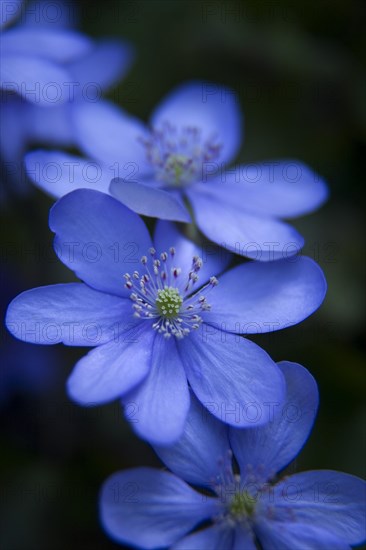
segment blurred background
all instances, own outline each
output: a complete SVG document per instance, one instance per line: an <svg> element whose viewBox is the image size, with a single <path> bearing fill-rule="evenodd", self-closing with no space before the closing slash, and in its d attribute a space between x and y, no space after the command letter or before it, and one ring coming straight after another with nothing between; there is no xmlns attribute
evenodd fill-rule
<svg viewBox="0 0 366 550"><path fill-rule="evenodd" d="M301 363L315 375L321 391L319 417L306 447L290 470L330 468L365 477L365 384L364 363L365 296L364 291L365 263L363 204L365 193L364 165L366 128L365 31L366 5L360 0L324 0L320 2L272 1L162 0L113 1L79 0L81 30L95 37L114 36L129 40L136 47L136 60L125 80L107 95L131 113L145 120L158 101L174 86L192 77L223 84L237 92L245 117L245 139L237 161L245 163L294 157L307 163L324 177L330 186L330 201L319 211L293 223L306 239L305 253L321 263L330 287L323 307L301 325L275 334L252 337L277 360L287 359ZM97 496L103 480L117 470L140 465L161 465L149 446L137 439L122 416L118 403L93 409L80 408L67 400L64 384L74 364L86 351L58 346L47 348L16 343L2 328L0 414L1 420L0 545L3 550L99 550L121 548L105 536L98 523ZM1 262L2 308L20 291L40 285L74 280L71 273L57 260L52 250L52 234L47 228L48 211L53 201L33 187L26 197L11 196L2 208Z"/></svg>

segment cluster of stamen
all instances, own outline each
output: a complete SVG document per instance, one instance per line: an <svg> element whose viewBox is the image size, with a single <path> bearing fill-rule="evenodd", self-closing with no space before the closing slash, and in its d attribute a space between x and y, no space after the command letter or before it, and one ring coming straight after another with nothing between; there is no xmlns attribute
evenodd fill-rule
<svg viewBox="0 0 366 550"><path fill-rule="evenodd" d="M202 174L203 164L218 158L222 146L218 143L214 137L204 140L200 128L189 126L178 129L166 121L159 129L154 129L151 134L150 138L141 140L146 149L147 159L152 164L155 169L155 175L158 180L169 186L183 186L188 185L199 178Z"/></svg>
<svg viewBox="0 0 366 550"><path fill-rule="evenodd" d="M210 309L206 296L209 289L217 285L218 281L215 277L211 277L208 283L198 291L194 292L198 278L198 274L202 266L202 260L197 256L193 257L191 268L183 285L182 276L182 270L174 265L175 249L170 247L169 252L163 252L158 256L154 248L149 251L150 258L143 256L141 262L144 272L134 271L132 275L128 273L124 274L125 282L125 287L131 291L130 297L133 303L134 317L152 321L152 328L162 334L167 338L173 337L182 338L200 326L203 320L200 314Z"/></svg>

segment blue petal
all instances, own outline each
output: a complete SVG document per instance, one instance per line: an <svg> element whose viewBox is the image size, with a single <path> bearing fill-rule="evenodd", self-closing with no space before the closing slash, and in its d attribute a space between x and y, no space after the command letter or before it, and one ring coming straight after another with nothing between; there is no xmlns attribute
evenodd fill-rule
<svg viewBox="0 0 366 550"><path fill-rule="evenodd" d="M92 84L98 84L97 93L101 90L106 90L116 83L126 75L131 66L134 56L134 50L130 44L119 40L107 39L103 39L96 43L95 47L86 55L68 65L68 69L73 76L73 80L79 82L80 86L76 89L81 92L81 97L87 93L87 89L82 88Z"/></svg>
<svg viewBox="0 0 366 550"><path fill-rule="evenodd" d="M96 291L83 284L77 283L69 283L40 287L22 293L13 300L8 308L6 320L7 327L14 336L29 343L48 345L62 342L66 345L77 346L94 346L110 341L114 336L114 326L122 322L131 311L131 301Z"/></svg>
<svg viewBox="0 0 366 550"><path fill-rule="evenodd" d="M30 56L39 56L44 59L59 63L63 63L87 54L92 45L90 39L79 33L67 30L52 29L37 27L20 26L6 32L2 37L2 51L9 53Z"/></svg>
<svg viewBox="0 0 366 550"><path fill-rule="evenodd" d="M106 169L94 161L88 160L59 151L39 150L28 153L25 157L25 167L29 178L41 189L55 198L59 198L76 189L94 189L106 193L108 192L111 176Z"/></svg>
<svg viewBox="0 0 366 550"><path fill-rule="evenodd" d="M249 258L265 262L289 257L299 252L305 241L293 227L274 218L260 214L252 214L238 204L227 204L221 197L216 197L207 190L206 184L200 184L193 187L186 192L193 206L196 222L202 232L210 239L226 249Z"/></svg>
<svg viewBox="0 0 366 550"><path fill-rule="evenodd" d="M352 546L363 543L366 539L366 527L365 523L366 507L366 483L361 479L351 475L334 471L320 470L318 471L310 471L290 476L274 486L270 499L270 504L261 503L261 515L268 515L268 505L272 511L271 515L275 529L286 523L293 521L300 524L304 524L330 532L341 541Z"/></svg>
<svg viewBox="0 0 366 550"><path fill-rule="evenodd" d="M275 161L245 166L239 166L232 170L222 173L221 177L205 184L205 191L220 203L224 203L226 208L232 207L239 208L248 213L255 213L265 216L269 216L289 218L306 214L316 209L327 199L328 190L324 181L306 165L296 160L289 160L285 161Z"/></svg>
<svg viewBox="0 0 366 550"><path fill-rule="evenodd" d="M350 546L335 535L327 530L311 525L302 523L278 522L267 519L261 519L260 524L256 529L257 535L263 548L267 550L308 550L312 549L321 550L351 550Z"/></svg>
<svg viewBox="0 0 366 550"><path fill-rule="evenodd" d="M209 300L211 311L204 313L204 320L227 331L245 334L268 332L282 329L296 324L308 317L321 305L326 293L326 283L322 270L314 261L306 257L296 257L292 260L282 260L269 263L252 262L241 265L229 271L220 277L218 286L210 293Z"/></svg>
<svg viewBox="0 0 366 550"><path fill-rule="evenodd" d="M172 194L166 191L144 184L119 178L112 179L109 190L111 194L129 208L138 214L153 217L190 223L190 215L183 203Z"/></svg>
<svg viewBox="0 0 366 550"><path fill-rule="evenodd" d="M151 367L149 375L141 386L124 398L127 416L132 407L137 411L132 420L132 425L137 434L152 444L161 445L168 445L176 441L182 435L190 404L190 399L187 381L183 366L177 350L175 338L165 339L162 335L155 333L156 335L151 352Z"/></svg>
<svg viewBox="0 0 366 550"><path fill-rule="evenodd" d="M243 525L239 525L235 531L235 538L232 550L256 550L257 547L255 543L253 538L253 534L251 530L250 531L245 522ZM267 550L267 548L264 549Z"/></svg>
<svg viewBox="0 0 366 550"><path fill-rule="evenodd" d="M48 146L60 146L71 147L75 145L74 131L72 125L72 118L74 105L69 102L58 105L58 104L49 109L45 109L41 106L34 104L26 103L27 108L23 122L26 126L28 141L32 143L47 143Z"/></svg>
<svg viewBox="0 0 366 550"><path fill-rule="evenodd" d="M267 481L296 457L307 440L315 419L319 400L316 382L309 372L303 367L295 363L283 362L279 364L286 381L286 398L281 407L271 406L271 415L270 420L266 425L246 430L231 429L230 438L233 451L241 471L241 479L245 482L246 474L252 475L253 469L258 471L263 480ZM252 470L247 470L250 465Z"/></svg>
<svg viewBox="0 0 366 550"><path fill-rule="evenodd" d="M57 65L49 60L30 55L12 53L8 53L1 56L0 73L0 87L5 90L14 92L20 95L29 102L38 104L44 107L51 107L63 103L69 99L69 91L65 83L70 82L71 77L65 68Z"/></svg>
<svg viewBox="0 0 366 550"><path fill-rule="evenodd" d="M154 242L157 252L169 251L171 247L175 247L174 266L182 268L182 273L177 280L177 286L182 288L186 285L188 273L191 268L193 257L198 255L202 260L202 266L198 274L199 278L196 284L197 288L209 281L210 277L217 275L226 268L230 261L231 255L222 249L211 244L204 244L199 246L187 238L177 229L176 225L168 222L158 221L155 229Z"/></svg>
<svg viewBox="0 0 366 550"><path fill-rule="evenodd" d="M200 333L192 332L177 344L191 387L200 401L211 413L222 421L237 427L245 427L265 424L268 420L268 408L265 404L269 402L282 403L285 391L283 375L278 367L262 349L250 341L224 332L204 324Z"/></svg>
<svg viewBox="0 0 366 550"><path fill-rule="evenodd" d="M236 156L242 140L242 117L236 96L233 91L213 83L201 82L190 82L180 86L172 91L158 106L151 117L151 125L156 129L166 122L179 128L190 127L195 127L202 131L203 142L213 137L222 147L219 158L215 162L228 162Z"/></svg>
<svg viewBox="0 0 366 550"><path fill-rule="evenodd" d="M151 240L145 225L139 217L113 198L105 194L90 190L76 190L60 199L51 209L49 222L51 230L56 233L54 244L56 252L61 261L75 272L77 276L96 289L125 297L129 294L125 288L123 276L126 272L132 272L139 267L140 258L146 254L151 244Z"/></svg>
<svg viewBox="0 0 366 550"><path fill-rule="evenodd" d="M75 401L82 405L101 404L120 397L128 392L143 380L149 372L151 361L151 350L154 334L145 323L140 323L136 326L123 317L119 318L119 328L116 322L116 336L109 342L91 351L77 363L67 383L69 396Z"/></svg>
<svg viewBox="0 0 366 550"><path fill-rule="evenodd" d="M23 4L23 0L1 0L0 5L0 28L4 27L20 16Z"/></svg>
<svg viewBox="0 0 366 550"><path fill-rule="evenodd" d="M189 535L180 540L180 541L172 546L172 550L234 550L234 530L229 527L220 525L215 525L210 527ZM245 547L241 547L240 550L250 550L250 548Z"/></svg>
<svg viewBox="0 0 366 550"><path fill-rule="evenodd" d="M192 393L190 408L186 421L183 434L174 445L167 447L154 446L155 451L171 471L191 484L213 488L216 483L217 478L221 478L223 467L227 467L227 459L225 465L225 457L227 458L230 447L227 426L220 422L205 409L201 405Z"/></svg>
<svg viewBox="0 0 366 550"><path fill-rule="evenodd" d="M116 473L107 480L103 486L100 498L100 513L103 527L112 538L119 542L147 549L154 549L169 546L181 538L198 524L214 515L217 510L216 499L209 498L196 492L173 474L148 468L136 468L127 471Z"/></svg>
<svg viewBox="0 0 366 550"><path fill-rule="evenodd" d="M100 100L96 103L83 102L75 111L74 122L77 141L82 150L88 155L107 165L113 165L116 177L128 174L130 178L136 179L139 175L149 173L151 166L147 163L145 150L140 140L147 137L147 130L139 120L125 113L116 106L105 101Z"/></svg>

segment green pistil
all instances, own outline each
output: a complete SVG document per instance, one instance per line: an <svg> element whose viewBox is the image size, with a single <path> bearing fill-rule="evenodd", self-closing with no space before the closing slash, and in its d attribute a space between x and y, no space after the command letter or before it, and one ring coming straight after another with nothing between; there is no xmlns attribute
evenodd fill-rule
<svg viewBox="0 0 366 550"><path fill-rule="evenodd" d="M172 319L176 317L179 313L183 300L177 288L171 287L166 287L162 290L159 290L157 294L156 303L157 309L161 316L168 319Z"/></svg>
<svg viewBox="0 0 366 550"><path fill-rule="evenodd" d="M233 517L238 518L245 516L250 516L253 514L255 506L255 499L245 491L244 492L236 493L234 496L232 501L230 505L230 512Z"/></svg>
<svg viewBox="0 0 366 550"><path fill-rule="evenodd" d="M184 176L186 167L188 162L189 162L189 158L183 155L175 154L177 155L170 155L166 163L165 168L168 172L168 173L172 173L174 181L173 183L177 185L181 185L182 176Z"/></svg>

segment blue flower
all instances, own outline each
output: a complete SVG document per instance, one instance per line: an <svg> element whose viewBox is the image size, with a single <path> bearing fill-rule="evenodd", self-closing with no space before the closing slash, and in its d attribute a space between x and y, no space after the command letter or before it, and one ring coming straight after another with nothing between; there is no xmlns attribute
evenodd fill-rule
<svg viewBox="0 0 366 550"><path fill-rule="evenodd" d="M72 3L60 1L50 3L44 0L30 5L23 13L21 23L13 30L4 33L5 38L10 36L9 46L23 51L23 42L26 49L24 56L25 63L29 64L27 40L31 41L34 48L38 45L37 53L41 63L51 64L47 57L53 55L52 67L62 72L63 80L47 79L42 90L39 79L34 83L31 65L29 65L30 80L20 73L21 82L11 80L5 87L17 92L21 95L4 93L0 102L0 149L2 165L2 184L1 192L4 198L7 184L7 193L23 193L29 191L29 184L23 168L23 158L28 145L45 143L49 146L70 147L77 146L73 123L74 113L82 102L96 102L101 94L125 75L131 64L133 57L133 51L130 45L119 40L104 39L93 42L84 36L67 29L75 23L75 7ZM69 45L70 55L52 52L52 48L64 48L64 42ZM4 6L2 14L9 13ZM14 3L10 2L9 9L14 7ZM39 42L33 43L34 35Z"/></svg>
<svg viewBox="0 0 366 550"><path fill-rule="evenodd" d="M306 441L312 428L318 404L318 394L315 381L306 369L295 363L283 362L279 365L286 379L287 391L285 403L265 426L242 429L229 428L205 412L193 396L184 434L173 447L155 449L172 473L149 468L137 468L116 473L105 482L100 499L101 521L108 534L118 542L146 549L169 547L179 550L255 550L258 540L263 550L346 550L365 541L365 482L354 476L330 470L310 471L292 475L277 481L276 474L287 466L297 455ZM204 489L204 493L193 489L188 484ZM233 466L233 454L239 467Z"/></svg>
<svg viewBox="0 0 366 550"><path fill-rule="evenodd" d="M48 345L62 342L69 346L98 346L79 361L67 382L70 397L82 404L104 403L123 396L127 415L137 433L150 441L169 444L182 434L190 402L187 380L198 399L219 417L239 426L245 426L253 422L246 410L249 403L281 402L283 395L283 377L276 365L262 349L249 340L237 335L277 330L300 322L317 309L323 301L326 285L322 271L311 259L304 257L267 263L251 262L232 269L222 275L218 287L215 275L222 272L227 264L227 253L202 250L179 234L171 223L159 221L153 242L141 218L109 195L90 190L77 190L59 200L50 212L50 228L56 233L55 249L58 256L84 283L57 284L27 291L13 300L7 311L7 326L14 336L28 342ZM239 405L242 409L238 419L229 412ZM257 422L267 422L264 414Z"/></svg>
<svg viewBox="0 0 366 550"><path fill-rule="evenodd" d="M148 129L138 120L106 102L84 105L75 118L75 130L79 143L86 154L99 163L99 176L88 177L87 167L92 161L53 151L35 151L26 160L30 177L42 188L53 195L59 197L71 190L81 186L109 192L137 213L164 219L187 222L191 219L183 200L191 204L198 227L210 239L231 251L253 259L265 261L284 258L297 253L303 245L303 239L294 228L280 220L305 214L317 208L327 197L327 187L319 177L301 162L290 160L273 161L226 169L226 165L234 159L241 142L242 117L235 97L230 90L212 84L193 82L177 87L154 111ZM58 178L47 176L47 167L53 164L57 166ZM70 165L75 166L77 177L72 177Z"/></svg>

